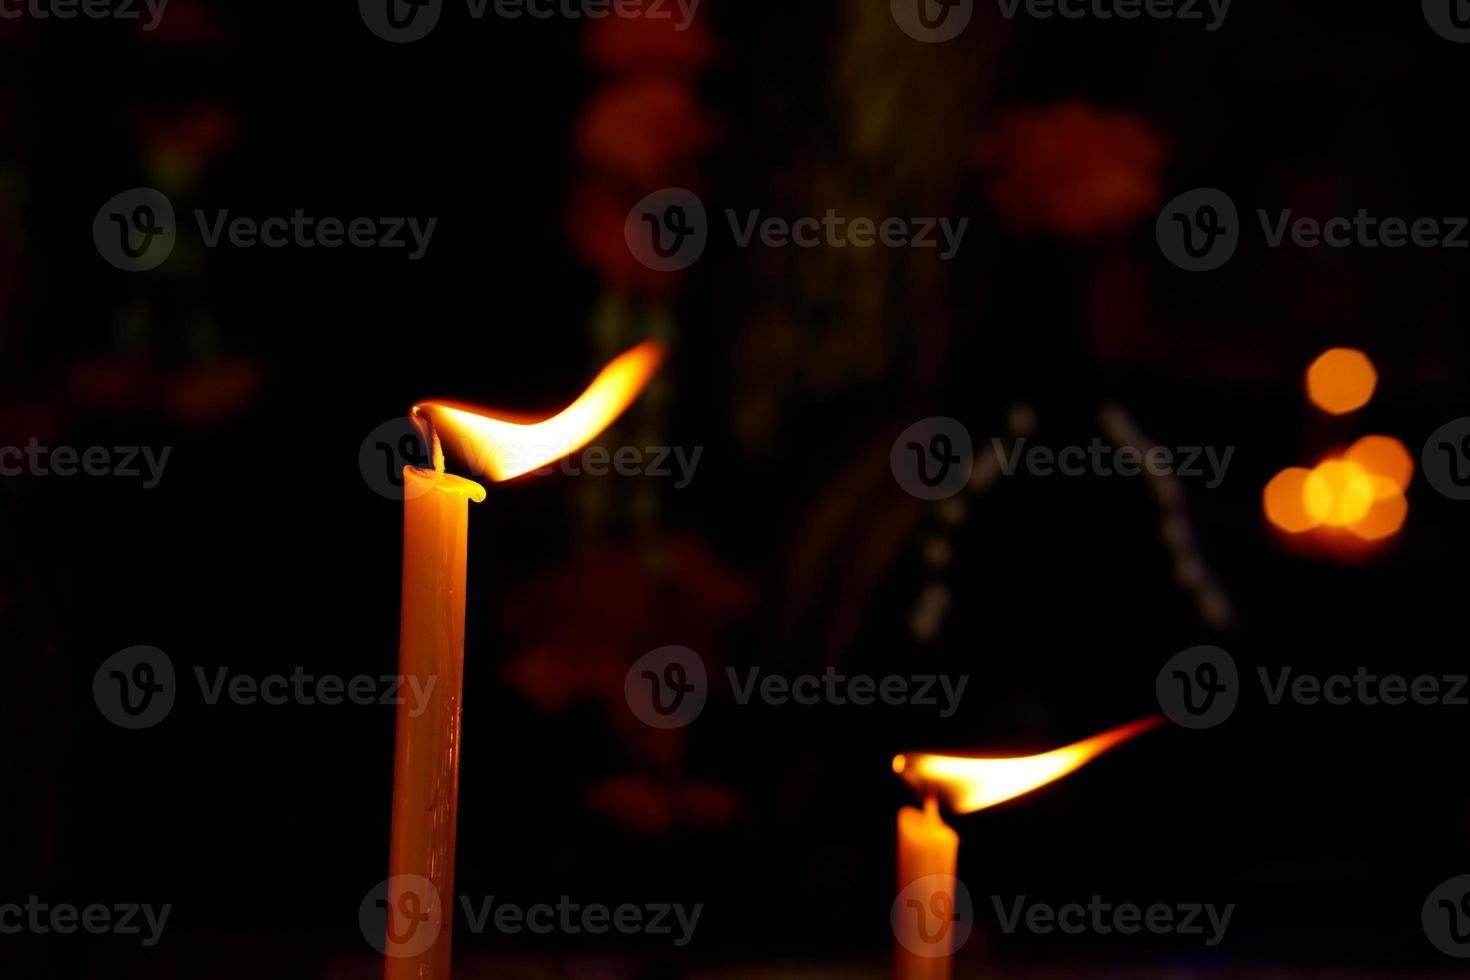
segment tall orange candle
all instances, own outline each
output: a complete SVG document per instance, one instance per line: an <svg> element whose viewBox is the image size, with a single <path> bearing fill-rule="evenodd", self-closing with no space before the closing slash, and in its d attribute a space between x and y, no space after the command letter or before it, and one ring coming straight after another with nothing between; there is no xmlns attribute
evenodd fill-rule
<svg viewBox="0 0 1470 980"><path fill-rule="evenodd" d="M433 454L434 469L405 468L405 520L399 669L406 685L414 682L429 695L428 709L401 703L397 713L392 831L385 945L385 980L450 980L451 945L466 601L468 504L486 497L480 484L445 472L441 435L476 472L500 482L529 474L590 443L627 408L647 384L663 357L662 345L647 341L611 361L572 405L540 422L496 417L474 407L444 402L415 404L412 415Z"/></svg>
<svg viewBox="0 0 1470 980"><path fill-rule="evenodd" d="M405 520L399 669L405 686L429 692L427 711L404 700L397 713L385 976L389 980L448 980L450 964L464 641L468 503L485 499L481 485L450 474L409 467L405 469Z"/></svg>

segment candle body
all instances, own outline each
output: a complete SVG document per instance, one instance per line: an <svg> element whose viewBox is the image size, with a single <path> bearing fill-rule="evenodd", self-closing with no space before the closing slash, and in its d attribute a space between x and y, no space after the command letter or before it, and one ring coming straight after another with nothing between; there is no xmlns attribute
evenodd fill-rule
<svg viewBox="0 0 1470 980"><path fill-rule="evenodd" d="M405 508L400 653L401 692L424 691L427 698L405 697L397 709L385 977L389 980L449 980L459 757L467 549L468 502L485 497L480 485L445 473L405 468Z"/></svg>
<svg viewBox="0 0 1470 980"><path fill-rule="evenodd" d="M896 937L894 977L898 980L949 980L957 923L948 916L955 914L958 834L941 820L935 800L930 799L923 811L912 807L900 808L898 819L898 904L893 916Z"/></svg>

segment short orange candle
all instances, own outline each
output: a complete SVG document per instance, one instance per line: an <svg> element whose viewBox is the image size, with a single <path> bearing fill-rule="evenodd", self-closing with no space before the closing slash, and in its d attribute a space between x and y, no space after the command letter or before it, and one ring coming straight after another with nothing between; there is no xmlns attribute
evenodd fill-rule
<svg viewBox="0 0 1470 980"><path fill-rule="evenodd" d="M959 835L941 819L936 798L930 797L922 810L912 807L901 807L898 817L898 884L901 906L895 910L896 945L894 975L901 980L949 980L955 943L956 879Z"/></svg>
<svg viewBox="0 0 1470 980"><path fill-rule="evenodd" d="M1103 753L1164 723L1164 716L1154 716L1123 725L1068 746L1035 755L1002 757L907 753L894 757L893 770L926 798L925 810L901 807L898 823L898 897L892 916L896 939L895 980L947 980L951 975L951 957L968 937L970 910L960 902L966 891L956 876L959 835L940 818L937 796L942 796L948 808L959 814L973 813L1029 793L1079 769Z"/></svg>

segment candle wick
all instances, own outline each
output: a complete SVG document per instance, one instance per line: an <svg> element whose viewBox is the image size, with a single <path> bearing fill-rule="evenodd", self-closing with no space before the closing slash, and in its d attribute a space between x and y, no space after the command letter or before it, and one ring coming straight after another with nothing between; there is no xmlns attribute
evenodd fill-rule
<svg viewBox="0 0 1470 980"><path fill-rule="evenodd" d="M445 473L445 464L441 440L428 414L422 411L420 405L414 405L410 412L410 419L419 433L424 449L428 454L434 473L439 474Z"/></svg>
<svg viewBox="0 0 1470 980"><path fill-rule="evenodd" d="M939 813L937 794L931 790L926 797L925 804L925 816L931 819L939 819Z"/></svg>

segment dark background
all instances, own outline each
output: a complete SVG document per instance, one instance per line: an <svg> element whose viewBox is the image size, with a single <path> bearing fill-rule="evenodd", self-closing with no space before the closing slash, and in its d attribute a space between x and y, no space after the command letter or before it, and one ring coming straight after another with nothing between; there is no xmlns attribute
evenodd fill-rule
<svg viewBox="0 0 1470 980"><path fill-rule="evenodd" d="M579 115L609 78L586 61L578 22L472 21L452 2L431 39L394 47L370 35L350 4L215 6L172 0L181 35L162 42L116 24L5 22L0 94L5 215L0 408L5 444L173 446L158 488L115 479L8 478L0 487L1 898L173 904L164 940L0 937L0 959L33 976L370 976L378 967L357 926L357 904L386 870L394 715L386 707L209 707L189 692L160 727L126 733L103 720L90 697L93 672L115 650L150 643L191 672L392 674L396 663L402 509L364 484L357 451L370 430L430 395L530 410L564 404L611 353L653 334L671 342L658 398L607 437L704 448L694 482L553 476L492 487L471 518L458 891L513 900L704 903L694 944L456 937L465 968L533 976L675 976L724 966L754 976L775 960L860 964L880 975L889 952L895 810L913 799L888 768L893 753L918 747L1053 747L1155 711L1153 677L1174 652L1204 642L1226 646L1251 682L1237 715L1207 733L1165 727L1034 796L951 822L962 834L961 875L977 896L1237 903L1226 944L1211 951L1182 938L1025 938L1000 935L987 899L966 959L1129 975L1159 962L1206 974L1353 964L1389 974L1445 968L1418 925L1424 896L1468 865L1465 708L1265 707L1254 667L1292 664L1298 671L1463 672L1464 514L1417 478L1407 527L1385 548L1357 560L1287 548L1265 525L1258 495L1274 472L1371 431L1397 435L1417 454L1429 432L1465 412L1463 253L1266 249L1256 233L1222 272L1192 276L1170 267L1154 246L1152 213L1087 240L1014 228L992 205L976 152L1008 109L1077 99L1143 120L1168 143L1160 202L1197 185L1226 188L1241 207L1424 217L1470 213L1455 98L1470 54L1432 34L1416 5L1362 12L1327 3L1235 5L1219 33L1179 23L1003 22L985 5L962 40L919 46L862 4L705 3L699 14L720 51L690 84L720 135L678 178L719 209L971 216L960 256L737 251L724 234L674 289L618 285L576 250ZM1210 625L1172 575L1155 504L1141 480L1007 477L952 530L892 480L887 451L899 431L931 414L958 417L984 446L1019 401L1035 409L1038 443L1089 443L1101 403L1120 403L1159 444L1237 447L1224 485L1185 481L1187 507L1207 565L1232 601L1235 626ZM438 216L427 258L354 250L186 249L159 273L128 275L103 263L87 234L100 203L127 187L159 184L147 119L202 113L230 132L171 194L191 240L193 206L249 215ZM963 710L739 707L719 691L697 723L671 740L648 739L587 685L664 643L695 646L711 666L971 675ZM1331 423L1304 402L1300 373L1319 351L1362 346L1379 365L1379 394L1365 411ZM598 786L631 775L654 794L697 781L718 801L667 821L598 804ZM950 612L932 643L914 637L908 614L926 582L922 543L948 538ZM514 679L528 650L579 646L596 651L551 662L549 709ZM611 338L591 314L611 291L642 304Z"/></svg>

